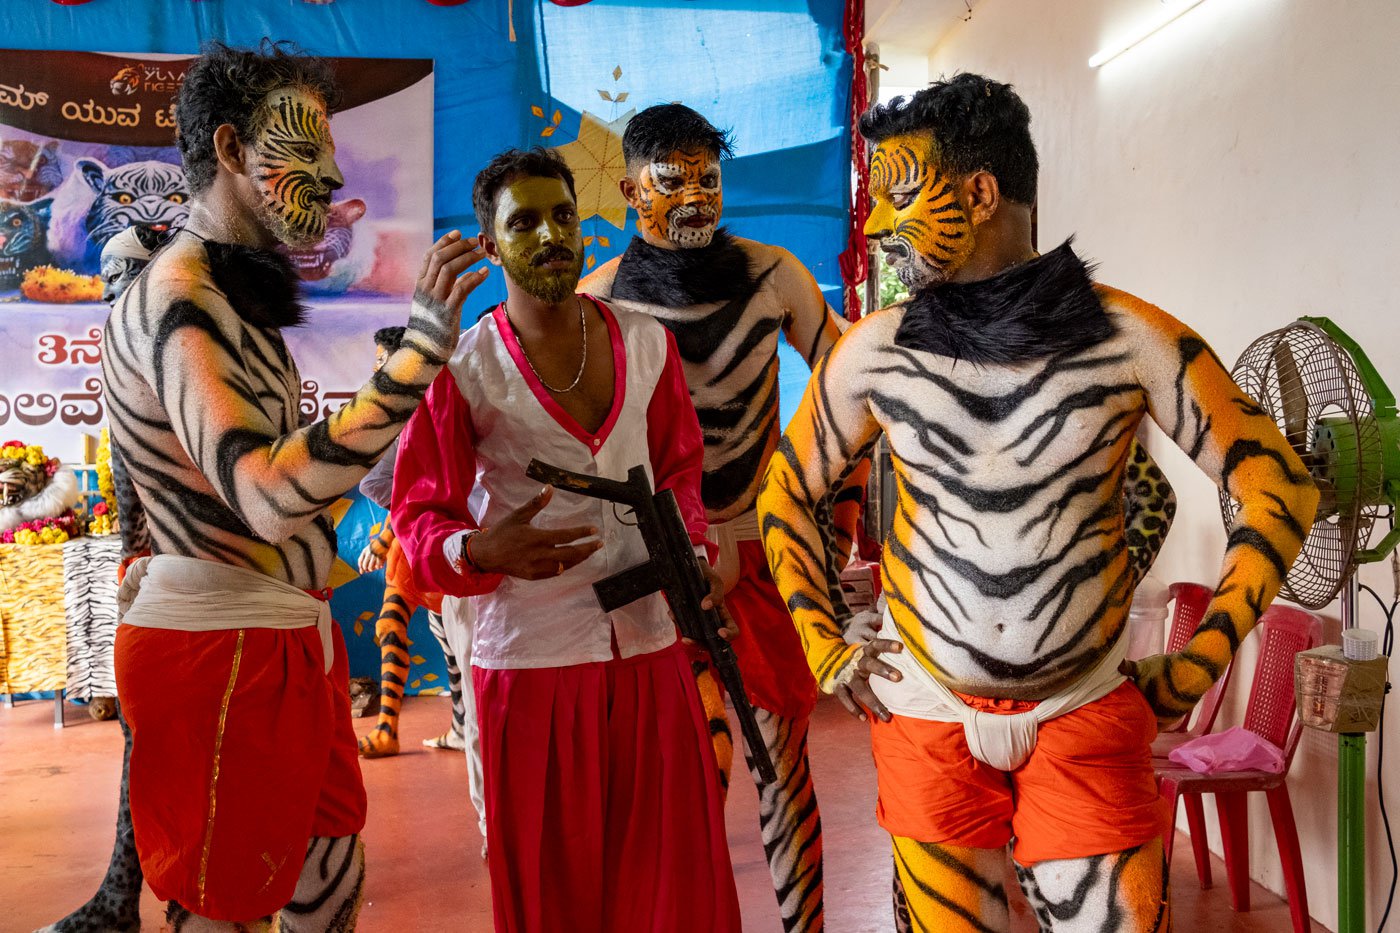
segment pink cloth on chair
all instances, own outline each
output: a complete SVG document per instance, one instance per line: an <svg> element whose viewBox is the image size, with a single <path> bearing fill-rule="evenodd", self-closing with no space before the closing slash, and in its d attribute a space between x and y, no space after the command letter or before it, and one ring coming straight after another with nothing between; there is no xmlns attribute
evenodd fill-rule
<svg viewBox="0 0 1400 933"><path fill-rule="evenodd" d="M1203 774L1213 774L1254 770L1277 774L1286 770L1283 752L1269 741L1246 729L1236 726L1218 733L1211 733L1181 744L1172 750L1168 757L1171 762Z"/></svg>

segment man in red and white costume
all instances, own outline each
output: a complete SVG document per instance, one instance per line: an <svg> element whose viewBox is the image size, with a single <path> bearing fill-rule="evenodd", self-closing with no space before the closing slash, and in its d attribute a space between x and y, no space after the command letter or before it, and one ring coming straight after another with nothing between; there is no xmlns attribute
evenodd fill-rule
<svg viewBox="0 0 1400 933"><path fill-rule="evenodd" d="M741 924L724 830L720 784L698 693L662 596L655 593L609 614L600 610L591 584L648 558L639 531L608 503L538 486L524 472L532 457L582 473L623 480L631 467L644 463L656 489L672 489L700 555L706 524L700 498L702 440L673 339L651 316L614 310L592 297L574 295L584 253L571 173L559 157L538 149L498 155L475 180L474 203L487 256L506 272L507 300L467 331L403 436L394 479L393 523L422 587L476 600L477 617L472 663L481 735L495 926L498 933L738 931ZM476 486L484 488L484 506L473 515L467 498Z"/></svg>

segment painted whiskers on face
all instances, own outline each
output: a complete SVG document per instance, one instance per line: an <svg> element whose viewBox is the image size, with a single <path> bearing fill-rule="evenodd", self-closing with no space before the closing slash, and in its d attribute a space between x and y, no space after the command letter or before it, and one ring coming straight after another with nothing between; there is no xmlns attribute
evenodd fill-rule
<svg viewBox="0 0 1400 933"><path fill-rule="evenodd" d="M332 193L345 185L334 157L334 145L324 105L316 98L296 88L273 91L266 104L271 110L266 125L259 134L253 149L255 164L254 176L261 190L264 219L278 240L293 246L304 246L315 242L325 234Z"/></svg>
<svg viewBox="0 0 1400 933"><path fill-rule="evenodd" d="M722 208L720 161L708 153L689 154L678 150L665 161L653 162L643 168L639 176L637 190L638 225L643 231L683 249L709 246L718 225Z"/></svg>
<svg viewBox="0 0 1400 933"><path fill-rule="evenodd" d="M975 243L972 226L956 196L951 179L940 171L933 156L933 142L927 134L904 134L881 141L871 160L870 190L875 203L865 228L866 236L877 236L888 260L905 286L913 290L946 281L965 263Z"/></svg>

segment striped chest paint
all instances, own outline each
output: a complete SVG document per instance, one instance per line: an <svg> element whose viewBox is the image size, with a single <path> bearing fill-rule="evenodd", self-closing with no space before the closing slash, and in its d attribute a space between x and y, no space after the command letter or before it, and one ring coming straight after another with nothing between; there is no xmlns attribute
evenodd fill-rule
<svg viewBox="0 0 1400 933"><path fill-rule="evenodd" d="M890 345L870 367L869 410L888 437L895 462L898 506L883 562L892 614L911 651L955 688L971 693L1037 697L1090 665L1115 638L1124 622L1133 579L1126 552L1122 481L1135 431L1146 410L1144 393L1133 374L1133 358L1121 336L1093 348L1019 366L975 368L943 357Z"/></svg>

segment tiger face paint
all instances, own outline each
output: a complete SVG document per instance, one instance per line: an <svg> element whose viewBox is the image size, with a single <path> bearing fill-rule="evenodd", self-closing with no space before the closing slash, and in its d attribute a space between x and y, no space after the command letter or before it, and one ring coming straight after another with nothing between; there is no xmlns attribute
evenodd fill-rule
<svg viewBox="0 0 1400 933"><path fill-rule="evenodd" d="M886 259L906 287L913 290L948 281L970 256L974 245L974 228L956 196L954 180L939 170L930 133L909 133L888 138L878 145L872 159L869 185L874 204L864 230L866 237L878 239Z"/></svg>
<svg viewBox="0 0 1400 933"><path fill-rule="evenodd" d="M324 103L316 97L296 88L282 88L269 93L264 104L269 110L264 125L250 147L249 173L261 198L259 213L261 219L278 240L290 246L303 247L317 242L325 233L333 192L344 186L344 179L335 161L335 148Z"/></svg>
<svg viewBox="0 0 1400 933"><path fill-rule="evenodd" d="M636 180L635 193L629 200L638 213L638 227L644 239L656 245L685 249L709 246L718 225L722 209L721 171L719 159L705 151L689 152L677 150L665 160L650 163L642 167Z"/></svg>

